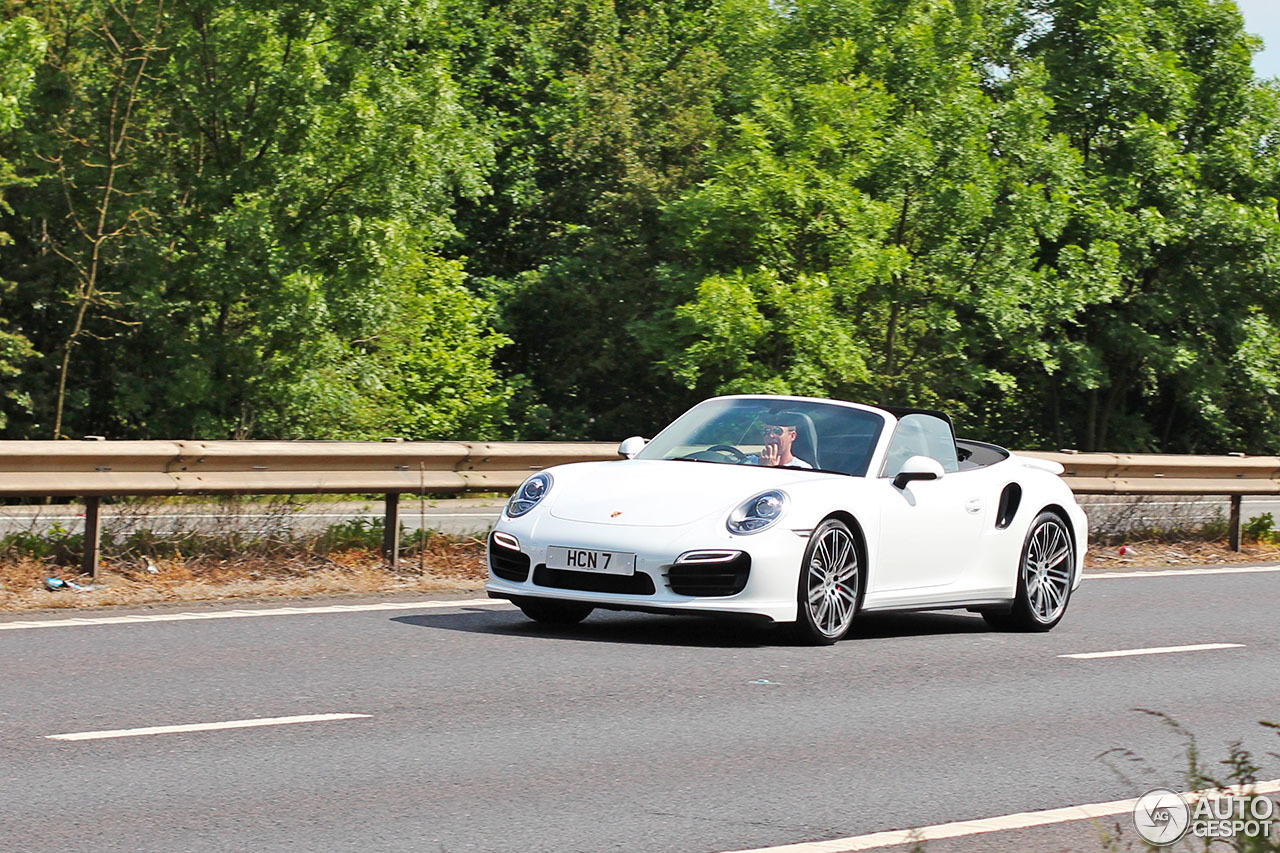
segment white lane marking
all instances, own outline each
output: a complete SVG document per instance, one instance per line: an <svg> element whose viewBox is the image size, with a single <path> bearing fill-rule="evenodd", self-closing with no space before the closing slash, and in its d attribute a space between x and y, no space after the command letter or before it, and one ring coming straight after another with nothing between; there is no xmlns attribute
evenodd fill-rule
<svg viewBox="0 0 1280 853"><path fill-rule="evenodd" d="M1092 659L1188 652L1238 648L1243 648L1245 644L1231 643L1204 644L1119 650L1099 652L1068 654L1057 655L1061 658L1080 659Z"/></svg>
<svg viewBox="0 0 1280 853"><path fill-rule="evenodd" d="M485 606L512 607L509 602L487 598L455 600L434 600L407 602L381 602L371 604L273 608L269 609L122 615L118 616L0 622L0 631L94 625L108 625L150 622L164 622L300 615L466 607Z"/></svg>
<svg viewBox="0 0 1280 853"><path fill-rule="evenodd" d="M1084 580L1107 579L1162 577L1196 575L1240 574L1255 573L1280 572L1280 564L1271 566L1258 566L1182 569L1172 569L1145 571L1109 572L1093 572L1086 570Z"/></svg>
<svg viewBox="0 0 1280 853"><path fill-rule="evenodd" d="M1027 812L971 821L963 821L919 827L914 829L887 831L826 841L810 842L736 851L732 853L850 853L899 845L1050 825L1119 815L1133 811L1137 798L1033 812ZM1280 792L1280 779L1255 784L1189 793L1184 795L1193 801L1204 798L1214 799L1247 792L1264 795Z"/></svg>
<svg viewBox="0 0 1280 853"><path fill-rule="evenodd" d="M233 729L352 719L369 718L370 714L340 713L252 719L191 724L57 734L44 736L48 739L64 741L78 741L143 736L176 733Z"/></svg>
<svg viewBox="0 0 1280 853"><path fill-rule="evenodd" d="M80 617L59 619L0 622L0 631L42 628L158 622L311 614L430 608L468 607L485 605L508 609L514 606L508 602L488 598L452 601L389 602L364 605L337 605L327 606L203 612L199 613L187 612L172 614L143 614L107 617ZM1145 571L1114 573L1086 573L1085 580L1124 578L1166 577L1180 575L1193 575L1280 572L1280 565L1276 566Z"/></svg>

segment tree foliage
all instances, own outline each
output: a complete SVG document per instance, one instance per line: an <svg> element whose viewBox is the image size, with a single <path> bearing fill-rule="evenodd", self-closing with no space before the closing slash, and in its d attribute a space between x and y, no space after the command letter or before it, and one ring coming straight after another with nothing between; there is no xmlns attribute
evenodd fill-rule
<svg viewBox="0 0 1280 853"><path fill-rule="evenodd" d="M437 251L453 235L452 210L458 199L483 193L489 143L458 100L446 58L417 45L440 24L424 7L400 2L278 6L139 0L129 4L48 2L48 28L59 27L21 141L37 154L35 187L21 195L23 217L14 217L20 263L11 268L29 302L37 349L62 355L36 372L36 414L31 433L61 429L62 387L79 423L113 434L329 437L414 432L494 431L506 391L490 366L492 353L505 339L490 330L491 310L460 283L458 265ZM402 375L412 366L433 371L433 380Z"/></svg>
<svg viewBox="0 0 1280 853"><path fill-rule="evenodd" d="M27 15L0 21L0 134L8 134L20 125L24 106L34 81L35 69L45 48L44 36L37 22ZM35 355L28 338L19 331L15 331L7 320L6 300L11 286L0 276L0 312L0 343L0 379L9 380L20 375L23 363ZM5 190L21 183L10 161L0 155L0 212L13 213L4 196ZM28 406L26 394L10 385L3 393L11 405ZM10 243L9 235L0 230L0 248ZM0 407L0 430L6 426L7 420L5 410Z"/></svg>
<svg viewBox="0 0 1280 853"><path fill-rule="evenodd" d="M336 437L615 437L652 430L707 393L765 391L946 407L967 431L1019 446L1273 452L1280 437L1280 87L1253 77L1251 38L1232 0L392 0L254 3L199 0L30 0L7 3L0 35L0 178L5 194L0 270L13 287L0 295L0 362L9 435Z"/></svg>

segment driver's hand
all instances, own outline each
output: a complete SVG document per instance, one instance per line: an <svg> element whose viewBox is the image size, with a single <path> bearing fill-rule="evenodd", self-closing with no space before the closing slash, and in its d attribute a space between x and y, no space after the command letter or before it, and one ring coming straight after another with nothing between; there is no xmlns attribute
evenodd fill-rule
<svg viewBox="0 0 1280 853"><path fill-rule="evenodd" d="M776 445L770 444L766 444L759 455L760 465L778 467L780 460L780 450Z"/></svg>

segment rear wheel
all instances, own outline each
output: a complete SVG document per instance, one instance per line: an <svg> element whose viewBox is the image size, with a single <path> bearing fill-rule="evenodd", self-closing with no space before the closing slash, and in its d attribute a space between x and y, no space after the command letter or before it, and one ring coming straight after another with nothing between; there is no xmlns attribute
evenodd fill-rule
<svg viewBox="0 0 1280 853"><path fill-rule="evenodd" d="M516 601L517 605L528 618L541 623L566 625L579 623L588 616L594 609L592 605L576 602L547 599L524 598Z"/></svg>
<svg viewBox="0 0 1280 853"><path fill-rule="evenodd" d="M796 631L802 642L818 645L833 644L846 635L859 608L863 576L858 547L853 534L845 523L836 519L827 519L813 532L800 569Z"/></svg>
<svg viewBox="0 0 1280 853"><path fill-rule="evenodd" d="M984 612L983 616L992 627L1002 630L1033 632L1043 632L1052 629L1064 615L1070 596L1075 561L1073 541L1068 527L1060 516L1052 512L1043 512L1033 521L1021 554L1016 597L1008 612Z"/></svg>

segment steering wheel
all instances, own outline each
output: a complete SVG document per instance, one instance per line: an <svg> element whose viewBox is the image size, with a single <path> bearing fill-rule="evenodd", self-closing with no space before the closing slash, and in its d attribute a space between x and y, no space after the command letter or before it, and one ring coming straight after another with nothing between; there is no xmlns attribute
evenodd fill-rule
<svg viewBox="0 0 1280 853"><path fill-rule="evenodd" d="M722 444L716 444L707 448L706 452L718 451L727 453L733 456L736 464L743 464L747 459L747 454L745 454L737 448L733 446Z"/></svg>

